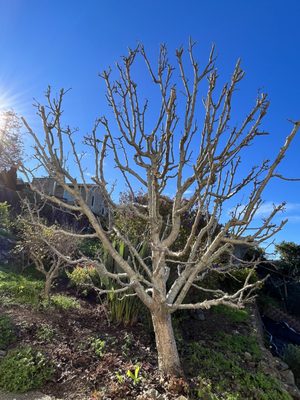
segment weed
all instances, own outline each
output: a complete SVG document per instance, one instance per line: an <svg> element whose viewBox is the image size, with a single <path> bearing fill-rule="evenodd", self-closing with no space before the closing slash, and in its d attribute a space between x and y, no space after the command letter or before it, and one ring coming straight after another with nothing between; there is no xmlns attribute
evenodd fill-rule
<svg viewBox="0 0 300 400"><path fill-rule="evenodd" d="M137 365L134 370L133 373L131 370L127 370L126 375L127 377L131 379L134 385L138 384L140 382L141 378L139 375L140 371L140 367L141 366Z"/></svg>
<svg viewBox="0 0 300 400"><path fill-rule="evenodd" d="M91 342L91 346L96 355L101 358L103 356L104 352L104 350L106 343L105 341L100 339L101 338L92 338Z"/></svg>
<svg viewBox="0 0 300 400"><path fill-rule="evenodd" d="M134 338L132 334L133 333L128 333L126 332L124 336L124 342L121 347L122 353L124 356L128 356L131 349L134 343Z"/></svg>
<svg viewBox="0 0 300 400"><path fill-rule="evenodd" d="M14 327L9 317L7 316L0 316L0 349L3 350L7 348L15 339L15 336Z"/></svg>
<svg viewBox="0 0 300 400"><path fill-rule="evenodd" d="M51 305L60 309L67 310L73 309L80 308L80 302L76 299L72 297L60 294L56 294L51 297L50 304Z"/></svg>
<svg viewBox="0 0 300 400"><path fill-rule="evenodd" d="M118 372L115 373L115 374L117 378L119 384L120 382L120 384L124 383L124 382L125 379L123 375Z"/></svg>
<svg viewBox="0 0 300 400"><path fill-rule="evenodd" d="M37 333L37 337L39 340L48 341L49 341L54 337L55 331L50 325L46 324L43 324L38 328Z"/></svg>
<svg viewBox="0 0 300 400"><path fill-rule="evenodd" d="M41 352L35 351L30 347L25 347L21 348L17 348L8 352L6 356L2 360L0 364L0 387L6 391L15 392L25 392L29 390L40 388L52 376L53 370L46 358Z"/></svg>

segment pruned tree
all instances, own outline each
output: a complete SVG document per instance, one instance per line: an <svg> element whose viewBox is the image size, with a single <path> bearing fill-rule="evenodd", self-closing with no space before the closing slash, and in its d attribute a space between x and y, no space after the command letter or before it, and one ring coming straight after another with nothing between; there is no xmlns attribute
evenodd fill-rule
<svg viewBox="0 0 300 400"><path fill-rule="evenodd" d="M20 161L22 157L22 142L20 133L21 123L19 118L15 112L11 110L0 112L0 171L8 170L12 167L17 166Z"/></svg>
<svg viewBox="0 0 300 400"><path fill-rule="evenodd" d="M259 136L267 134L261 126L269 106L267 95L260 92L253 107L240 124L231 125L233 99L238 85L244 75L238 60L229 82L217 93L218 74L215 65L214 47L203 70L194 57L194 43L190 42L186 61L183 48L176 50L176 67L169 63L166 46L161 46L156 70L142 45L128 52L116 66L119 77L114 79L112 70L108 69L101 74L107 88L106 98L114 116L113 121L103 116L97 120L91 134L85 137L85 144L94 155L93 181L101 190L109 209L109 221L104 224L90 209L77 182L81 181L87 186L85 170L78 148L78 132L63 124L62 103L66 92L62 90L57 98L52 98L50 89L46 93L47 105L37 104L37 112L42 121L43 134L36 132L24 118L23 122L35 143L35 157L41 167L75 200L70 203L45 193L35 185L30 185L42 198L71 212L82 213L87 217L93 230L87 236L97 238L119 266L119 272L110 272L101 258L92 260L81 258L80 262L92 263L101 275L107 276L117 281L121 292L134 291L151 313L156 340L159 368L164 372L178 375L182 372L170 316L177 310L207 308L220 303L239 308L252 299L258 283L250 283L250 275L246 279L243 287L234 293L227 293L221 290L207 290L200 283L211 270L224 273L237 265L234 249L241 245L256 247L279 231L287 221L283 221L277 226L272 220L284 207L284 202L278 206L259 224L252 225L253 219L262 202L262 194L272 178L281 176L277 170L300 126L300 122L293 122L292 130L272 162L266 161L245 171L241 166L242 157ZM150 262L142 257L124 230L118 229L113 215L129 211L142 220L149 231ZM112 168L113 161L125 181L131 194L131 201L125 205L114 200L112 183L107 170ZM183 214L192 209L197 210L188 236L180 249L173 250L181 228ZM172 209L168 218L161 217L160 199L170 188L174 190ZM184 300L192 287L207 294L207 300L190 304ZM155 92L157 96L150 114L150 100L144 100L143 84L148 77L152 82L151 96ZM116 237L123 241L129 249L130 257L124 260L112 244L112 240ZM143 82L137 82L134 77L134 69L137 64L141 73L141 61L146 66ZM146 194L146 204L135 201L135 191L139 186ZM23 170L30 181L36 171L24 165ZM231 254L226 264L217 264L223 254ZM176 279L170 283L170 267L176 270ZM204 100L200 94L206 81L208 86ZM83 235L65 231L66 236L78 237ZM197 228L204 215L205 224L201 229ZM203 113L203 123L199 124ZM67 158L68 151L73 155Z"/></svg>

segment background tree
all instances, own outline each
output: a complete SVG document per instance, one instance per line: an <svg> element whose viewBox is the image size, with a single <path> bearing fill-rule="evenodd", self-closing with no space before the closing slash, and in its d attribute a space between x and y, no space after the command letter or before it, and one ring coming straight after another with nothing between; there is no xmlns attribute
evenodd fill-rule
<svg viewBox="0 0 300 400"><path fill-rule="evenodd" d="M24 118L24 123L35 142L35 156L39 165L75 199L72 204L49 195L33 185L32 189L45 199L72 212L82 212L88 219L94 231L87 236L97 238L119 266L119 272L110 272L102 259L81 258L80 262L92 263L101 275L115 280L123 293L133 290L150 312L155 333L159 367L164 372L178 375L182 372L173 330L171 316L176 310L206 308L219 304L241 307L253 297L253 291L259 284L249 282L251 273L247 276L243 286L233 294L219 290L208 290L201 286L201 281L212 271L223 273L236 266L233 251L235 246L244 245L256 247L279 231L286 221L276 226L273 221L274 216L284 208L284 203L278 206L259 224L252 225L253 219L262 202L262 194L271 179L280 175L277 169L299 128L300 122L294 122L291 132L272 162L264 161L260 165L249 168L241 163L243 155L249 160L249 145L254 143L256 138L267 133L260 127L269 105L266 94L260 92L253 107L239 125L230 125L233 97L244 74L238 61L229 82L217 93L218 76L214 63L214 48L211 52L207 63L202 70L194 56L194 44L190 42L187 63L182 47L176 51L176 67L169 63L166 46L161 46L156 69L152 64L142 44L129 52L116 67L119 77L114 79L110 68L101 74L107 88L106 96L114 116L114 122L104 117L98 119L92 132L85 139L85 143L94 153L93 181L101 189L110 210L108 224L104 224L90 210L78 184L78 179L87 185L84 167L78 149L78 131L64 125L62 118L62 102L66 92L62 90L57 98L52 98L50 88L46 95L47 105L37 104L37 112L42 121L43 135L34 131ZM150 264L138 252L136 246L116 224L114 217L125 209L144 221L149 230ZM112 161L122 175L132 196L129 204L115 203L107 176L106 166L112 167ZM188 236L180 249L172 250L179 235L185 213L193 209L197 210ZM160 203L162 196L171 187L174 192L172 208L167 219L162 217ZM192 304L185 300L191 287L207 294L207 299ZM126 244L131 255L126 261L112 245L116 237ZM144 100L143 84L148 77L152 82L156 99ZM138 184L147 195L146 205L136 202L134 192ZM135 67L142 71L142 61L146 69L141 83L134 79ZM220 265L216 262L225 253L233 254L226 265ZM30 181L37 170L24 166L23 170ZM175 269L177 277L169 287L170 268ZM78 237L83 235L65 231L65 236ZM208 86L205 97L201 94L205 81ZM204 215L205 223L201 230L197 229ZM66 160L69 149L73 155ZM228 216L228 203L232 212ZM154 112L148 113L151 104Z"/></svg>
<svg viewBox="0 0 300 400"><path fill-rule="evenodd" d="M20 131L21 125L20 120L16 113L11 110L0 113L0 172L4 170L9 170L12 166L17 166L20 161L22 157L22 143Z"/></svg>
<svg viewBox="0 0 300 400"><path fill-rule="evenodd" d="M289 285L294 283L298 283L300 279L300 245L293 242L288 242L284 241L274 246L276 250L280 257L280 261L276 265L276 269L280 272L280 276L283 284L284 298L286 309L289 309Z"/></svg>

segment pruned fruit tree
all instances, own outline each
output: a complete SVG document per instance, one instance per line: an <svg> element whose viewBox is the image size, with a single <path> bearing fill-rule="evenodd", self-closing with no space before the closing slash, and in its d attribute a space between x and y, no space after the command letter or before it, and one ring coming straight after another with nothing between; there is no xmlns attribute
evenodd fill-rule
<svg viewBox="0 0 300 400"><path fill-rule="evenodd" d="M274 218L284 207L284 203L275 205L269 216L254 225L252 220L262 203L263 192L272 179L283 178L278 169L300 126L300 122L292 122L291 130L277 154L270 154L271 161L266 160L253 167L248 152L267 139L258 137L268 135L261 126L269 106L268 96L260 92L253 106L239 123L231 122L239 119L233 112L236 92L244 73L238 60L228 83L219 83L213 47L206 63L202 68L196 59L194 43L190 42L185 53L182 47L176 51L173 63L169 61L166 45L161 46L155 66L142 44L130 50L113 69L109 68L100 75L106 85L106 97L111 113L97 120L90 134L83 137L77 129L73 130L64 122L62 106L66 90L53 97L48 88L45 104L37 103L37 114L41 121L41 131L32 128L31 124L23 118L23 123L34 141L34 159L37 163L23 164L21 169L31 184L31 188L43 199L67 212L85 216L90 224L89 232L76 232L61 228L66 236L96 238L118 265L118 270L111 271L100 256L90 259L84 256L75 261L63 254L69 262L94 265L100 276L115 280L118 285L117 291L137 296L150 312L155 334L159 367L162 372L179 375L182 371L172 325L172 314L178 310L191 309L207 309L219 303L239 308L252 299L259 282L252 282L248 274L242 287L233 293L209 289L200 284L211 271L226 273L232 268L242 268L250 263L239 262L236 250L240 246L256 247L276 234L286 222L274 224ZM129 216L143 222L147 235L141 236L140 241L146 240L150 251L145 258L139 250L141 243L131 240L125 226L119 223L121 215ZM37 167L42 168L68 195L68 199L50 194L32 180L37 173ZM91 182L101 191L107 209L107 218L99 217L92 210L88 201ZM117 201L114 193L120 179L124 179L129 194L125 203ZM178 246L177 242L186 214L192 211L193 217L188 232ZM172 204L167 215L162 215L161 202L167 192L171 192ZM112 243L116 238L126 244L129 256L125 259ZM187 301L190 288L202 292L202 301ZM87 146L90 158L89 166L89 182L82 147ZM110 173L114 167L119 171L118 180L114 183ZM138 201L137 190L142 192L143 201Z"/></svg>

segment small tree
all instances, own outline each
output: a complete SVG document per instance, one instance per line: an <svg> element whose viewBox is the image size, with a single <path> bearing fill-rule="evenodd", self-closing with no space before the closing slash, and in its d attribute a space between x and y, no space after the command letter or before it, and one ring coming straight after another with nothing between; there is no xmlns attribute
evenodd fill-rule
<svg viewBox="0 0 300 400"><path fill-rule="evenodd" d="M276 265L278 270L281 274L282 282L283 282L285 305L288 310L288 299L289 295L288 290L289 284L295 282L299 282L300 278L300 245L293 242L288 242L284 241L274 246L276 251L280 256L280 262Z"/></svg>
<svg viewBox="0 0 300 400"><path fill-rule="evenodd" d="M0 113L0 172L4 170L9 170L12 166L17 166L21 159L22 155L22 142L20 132L21 125L20 120L16 113L11 110Z"/></svg>
<svg viewBox="0 0 300 400"><path fill-rule="evenodd" d="M259 224L252 225L253 219L262 202L262 193L272 178L281 176L277 170L300 126L300 122L295 122L291 132L272 162L265 161L245 172L240 168L242 157L259 136L267 133L260 127L269 105L267 94L260 93L253 107L239 125L230 125L233 96L244 75L238 60L229 83L222 87L220 93L216 92L218 77L214 64L214 48L211 52L206 66L201 70L194 56L194 44L190 43L188 51L190 65L185 61L182 47L176 51L177 69L169 63L165 45L160 48L157 70L153 66L142 45L129 52L116 67L120 77L114 81L111 68L101 74L107 88L106 96L114 116L114 123L103 117L97 120L94 128L84 141L94 155L93 181L101 190L109 208L109 222L104 225L88 206L86 197L78 184L78 178L83 182L88 193L85 170L75 131L62 123L62 104L65 93L62 89L57 99L52 98L50 89L46 93L47 105L37 104L37 112L42 121L43 137L32 129L24 118L24 124L35 142L35 157L43 168L75 201L71 203L52 196L32 184L32 189L45 199L72 212L81 213L87 217L94 230L86 236L98 238L119 267L119 271L110 272L102 259L85 259L86 263L94 265L100 275L116 280L125 296L127 290L133 290L151 313L155 334L160 371L178 375L182 372L173 330L171 316L176 310L206 308L219 304L241 307L252 298L258 283L250 283L248 276L242 288L233 293L208 290L201 286L201 281L212 271L225 273L238 264L232 261L235 246L244 245L255 247L278 232L287 221L281 222L277 227L273 222L274 216L284 208L284 203L278 206ZM119 229L113 217L125 208L142 220L149 229L150 262L142 257L124 229ZM107 167L111 170L113 162L123 177L131 194L131 201L125 205L116 203L108 180ZM180 249L173 250L183 223L183 214L195 208L195 217L185 240ZM156 99L152 104L154 113L148 114L151 100L145 100L140 88L148 77L152 82ZM170 189L174 191L172 208L167 219L162 217L161 198ZM207 294L207 300L192 303L186 301L186 295L192 287ZM124 259L112 244L116 236L129 248L130 258ZM146 204L135 201L135 189L138 183L146 194ZM138 65L140 72L144 61L145 71L142 84L134 79L134 69ZM217 261L223 254L232 254L227 264L218 265ZM208 87L205 98L201 102L200 91L206 80ZM29 181L35 174L36 170L23 166ZM170 284L170 267L176 271L176 279ZM77 238L83 235L65 231L65 235ZM66 162L66 155L70 149L73 157ZM197 229L204 215L205 224L201 229ZM204 124L198 125L201 118Z"/></svg>
<svg viewBox="0 0 300 400"><path fill-rule="evenodd" d="M39 217L39 210L37 210L27 204L26 210L19 217L17 226L18 230L19 240L16 251L26 255L29 261L33 263L36 269L44 275L45 281L43 297L49 300L51 290L53 283L63 269L69 265L68 258L72 264L72 260L78 253L79 240L75 239L70 236L65 236L57 225L47 226L44 220ZM62 252L65 256L61 256Z"/></svg>

